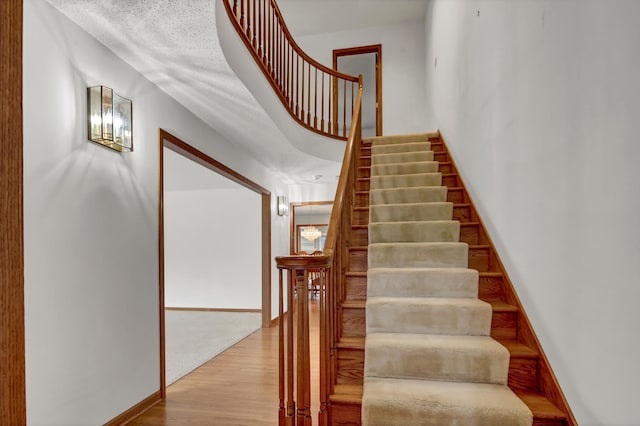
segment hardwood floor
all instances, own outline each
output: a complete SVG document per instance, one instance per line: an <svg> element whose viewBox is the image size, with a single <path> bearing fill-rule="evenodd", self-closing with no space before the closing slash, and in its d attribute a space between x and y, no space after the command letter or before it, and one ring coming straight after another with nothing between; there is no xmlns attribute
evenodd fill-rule
<svg viewBox="0 0 640 426"><path fill-rule="evenodd" d="M238 425L276 425L278 412L278 326L267 329L260 329L218 356L167 388L167 399L131 422L130 425ZM318 340L319 336L318 323L318 304L315 299L311 304L310 329L312 377L312 413L316 424L318 409Z"/></svg>

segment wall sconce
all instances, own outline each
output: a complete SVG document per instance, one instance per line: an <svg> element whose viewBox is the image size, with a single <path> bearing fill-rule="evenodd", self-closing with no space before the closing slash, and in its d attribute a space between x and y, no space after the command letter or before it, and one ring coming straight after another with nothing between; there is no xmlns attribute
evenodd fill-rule
<svg viewBox="0 0 640 426"><path fill-rule="evenodd" d="M92 141L120 152L133 150L132 127L132 101L118 95L110 88L103 86L95 86L87 88L88 120L88 138Z"/></svg>
<svg viewBox="0 0 640 426"><path fill-rule="evenodd" d="M287 214L288 210L288 205L286 196L277 196L277 213L279 216L283 216Z"/></svg>

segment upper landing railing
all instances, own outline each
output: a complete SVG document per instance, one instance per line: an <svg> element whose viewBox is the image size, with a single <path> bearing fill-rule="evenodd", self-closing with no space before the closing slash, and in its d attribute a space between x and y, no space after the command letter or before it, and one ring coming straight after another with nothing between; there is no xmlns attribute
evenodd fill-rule
<svg viewBox="0 0 640 426"><path fill-rule="evenodd" d="M304 53L294 40L286 26L275 0L223 0L227 12L236 30L275 91L284 106L295 120L307 129L332 138L346 140L354 111L359 82L359 78L340 73L317 62Z"/></svg>

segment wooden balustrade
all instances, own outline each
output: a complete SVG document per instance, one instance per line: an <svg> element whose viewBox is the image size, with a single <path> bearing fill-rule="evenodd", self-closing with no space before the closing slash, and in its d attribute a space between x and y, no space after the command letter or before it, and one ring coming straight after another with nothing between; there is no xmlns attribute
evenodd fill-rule
<svg viewBox="0 0 640 426"><path fill-rule="evenodd" d="M355 96L359 83L358 78L337 72L317 62L304 53L294 40L286 26L275 0L224 0L225 8L236 30L277 94L285 108L298 123L310 130L333 138L346 140L355 107Z"/></svg>
<svg viewBox="0 0 640 426"><path fill-rule="evenodd" d="M277 257L276 261L279 272L279 332L280 336L279 365L279 426L311 425L309 329L309 271L319 271L320 351L319 404L318 423L322 426L328 425L329 395L333 393L337 367L337 344L339 337L338 305L345 297L344 290L345 274L348 258L348 241L351 230L351 214L355 196L356 170L361 143L361 109L362 89L361 76L357 94L339 180L322 256L291 256ZM289 315L284 316L284 301L286 296ZM285 284L284 271L287 278Z"/></svg>

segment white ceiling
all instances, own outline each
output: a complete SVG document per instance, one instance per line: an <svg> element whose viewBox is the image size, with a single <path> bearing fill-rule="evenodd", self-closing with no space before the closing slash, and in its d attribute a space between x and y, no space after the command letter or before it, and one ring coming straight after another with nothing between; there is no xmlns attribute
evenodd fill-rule
<svg viewBox="0 0 640 426"><path fill-rule="evenodd" d="M334 182L339 170L339 163L320 159L301 152L290 144L227 64L219 44L216 28L214 0L46 0L50 3L227 139L245 150L288 183L321 183ZM334 1L312 0L279 0L280 7L293 34L309 34L393 23L424 17L427 0L346 0ZM322 179L313 179L318 175L323 175Z"/></svg>

